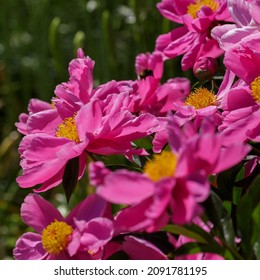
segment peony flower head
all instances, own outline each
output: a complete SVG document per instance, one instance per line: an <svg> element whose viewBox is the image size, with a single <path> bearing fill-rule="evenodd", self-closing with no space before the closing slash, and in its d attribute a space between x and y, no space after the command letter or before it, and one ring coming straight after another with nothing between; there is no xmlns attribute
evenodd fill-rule
<svg viewBox="0 0 260 280"><path fill-rule="evenodd" d="M76 173L76 179L81 179L86 166L87 153L95 153L100 155L123 154L130 159L136 154L141 155L147 154L144 149L135 149L132 144L132 141L146 136L156 131L157 123L156 117L149 114L141 114L137 116L131 113L129 109L131 102L127 85L122 83L111 83L98 88L93 94L92 89L92 70L93 64L89 58L81 58L82 54L78 53L80 57L70 64L70 69L71 77L69 82L66 86L62 85L56 89L56 97L52 100L54 108L45 110L45 106L43 109L31 114L28 119L26 124L28 133L22 140L19 147L19 151L21 155L21 166L23 169L23 174L16 179L18 183L22 188L27 188L42 184L38 191L45 191L57 185L62 182L65 170L68 164L73 165ZM86 78L89 82L86 88ZM113 94L115 88L118 90ZM72 88L71 83L75 84Z"/></svg>
<svg viewBox="0 0 260 280"><path fill-rule="evenodd" d="M22 235L17 241L13 253L16 260L64 259L91 259L97 257L93 252L97 252L102 249L103 244L109 241L113 234L113 229L112 222L106 217L107 213L107 205L105 201L96 195L91 195L74 208L65 219L54 206L37 194L29 194L25 199L21 209L21 217L26 224L35 230L35 232L29 232ZM79 223L84 223L86 226L85 232L88 238L84 238L88 240L89 247L92 251L84 250L80 250L75 241L77 228Z"/></svg>
<svg viewBox="0 0 260 280"><path fill-rule="evenodd" d="M161 14L170 20L184 25L166 34L161 35L157 38L156 45L156 50L161 52L165 55L165 59L169 58L173 58L180 55L184 55L182 59L182 65L183 71L193 67L194 63L199 57L206 56L216 58L224 52L219 47L216 40L211 38L210 33L212 28L221 22L230 20L230 16L227 7L227 2L223 0L195 0L197 1L189 0L182 1L176 0L162 0L157 6Z"/></svg>

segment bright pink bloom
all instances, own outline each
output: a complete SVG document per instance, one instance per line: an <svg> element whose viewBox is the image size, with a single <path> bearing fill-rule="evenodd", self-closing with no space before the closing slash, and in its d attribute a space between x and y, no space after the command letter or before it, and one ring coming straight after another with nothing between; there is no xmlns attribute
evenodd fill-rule
<svg viewBox="0 0 260 280"><path fill-rule="evenodd" d="M178 122L180 126L189 121L194 119L199 121L205 117L214 117L216 121L216 127L221 119L220 110L222 106L222 101L228 93L231 87L234 80L235 76L231 71L227 70L217 93L216 94L212 91L202 87L195 88L193 91L185 94L185 98L177 100L179 102L173 101L170 109L169 105L164 107L175 111L175 118Z"/></svg>
<svg viewBox="0 0 260 280"><path fill-rule="evenodd" d="M192 67L197 59L202 56L209 56L215 58L221 55L223 52L219 47L216 40L212 39L210 35L211 30L214 26L218 25L220 21L230 21L230 15L227 8L227 0L198 1L188 0L183 1L177 0L162 0L157 6L161 14L168 19L183 25L166 34L159 36L156 43L156 50L163 52L166 57L171 58L184 54L182 61L182 66L183 70L187 70Z"/></svg>
<svg viewBox="0 0 260 280"><path fill-rule="evenodd" d="M13 252L15 259L19 260L62 259L86 259L99 258L99 252L106 243L112 238L114 229L111 221L106 217L108 213L108 208L106 202L101 198L95 195L90 196L74 208L66 218L63 218L59 211L51 204L37 194L29 194L22 205L21 210L21 216L24 222L36 231L36 233L30 232L24 234L17 240L15 248ZM85 233L84 240L88 245L85 251L79 249L76 243L74 235L78 228L83 222L85 226Z"/></svg>
<svg viewBox="0 0 260 280"><path fill-rule="evenodd" d="M209 184L207 180L208 176L225 170L237 163L241 161L251 148L243 143L236 143L225 148L222 146L223 136L215 133L215 126L206 122L201 129L201 133L197 134L188 123L182 130L172 118L166 129L172 153L161 154L166 164L161 171L153 171L148 168L144 167L144 173L134 172L126 170L117 170L114 172L110 172L100 163L93 163L90 167L90 177L93 184L97 186L97 193L105 199L114 203L120 203L132 205L131 207L123 210L115 217L115 223L117 227L121 227L121 231L144 230L150 231L158 229L158 225L162 226L161 221L167 222L167 214L166 209L171 209L171 220L175 223L181 224L188 223L201 212L200 202L204 201L209 196ZM160 166L154 166L154 168L160 170ZM170 167L169 173L163 173ZM159 176L150 174L161 174Z"/></svg>
<svg viewBox="0 0 260 280"><path fill-rule="evenodd" d="M144 149L135 149L132 145L132 141L146 136L156 131L157 121L155 117L149 114L134 115L129 110L132 100L129 95L131 91L131 84L127 82L111 82L98 88L93 92L93 78L92 74L94 62L88 58L80 57L84 54L79 51L79 57L70 63L69 71L71 75L70 81L57 87L55 92L57 97L53 98L53 109L47 104L32 100L29 107L31 113L27 119L17 125L21 131L25 131L27 135L22 140L19 147L19 151L21 155L21 165L23 169L23 175L17 178L18 184L24 188L32 187L38 184L44 184L36 191L45 191L61 183L68 162L73 159L74 163L79 166L78 179L82 177L86 164L87 152L103 155L122 154L131 159L134 154L143 155L147 154ZM35 110L30 109L35 104Z"/></svg>

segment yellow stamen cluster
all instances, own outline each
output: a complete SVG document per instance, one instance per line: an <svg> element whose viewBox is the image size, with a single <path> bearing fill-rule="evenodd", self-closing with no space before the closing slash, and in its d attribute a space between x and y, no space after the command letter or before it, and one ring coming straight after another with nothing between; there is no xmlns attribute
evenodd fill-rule
<svg viewBox="0 0 260 280"><path fill-rule="evenodd" d="M194 4L191 4L188 6L187 13L191 15L193 19L197 18L197 12L204 6L211 8L215 13L219 6L219 5L216 1L212 0L196 0Z"/></svg>
<svg viewBox="0 0 260 280"><path fill-rule="evenodd" d="M80 142L78 134L75 120L75 116L73 117L65 118L63 122L57 127L56 134L57 137L64 137L69 139L77 143L79 143Z"/></svg>
<svg viewBox="0 0 260 280"><path fill-rule="evenodd" d="M217 101L217 99L213 92L205 88L196 88L194 92L191 92L185 101L185 105L189 106L193 106L195 109L199 109L214 105L216 105Z"/></svg>
<svg viewBox="0 0 260 280"><path fill-rule="evenodd" d="M66 249L69 242L70 241L70 237L73 231L73 228L69 225L64 222L55 220L55 221L48 225L42 232L42 245L46 252L50 254L57 255L61 252Z"/></svg>
<svg viewBox="0 0 260 280"><path fill-rule="evenodd" d="M156 182L164 178L170 177L173 176L176 168L177 162L177 157L169 151L163 151L162 153L158 155L154 155L154 158L146 163L143 171L152 181Z"/></svg>
<svg viewBox="0 0 260 280"><path fill-rule="evenodd" d="M254 81L251 83L251 87L253 99L257 102L259 102L260 100L260 76L256 77Z"/></svg>

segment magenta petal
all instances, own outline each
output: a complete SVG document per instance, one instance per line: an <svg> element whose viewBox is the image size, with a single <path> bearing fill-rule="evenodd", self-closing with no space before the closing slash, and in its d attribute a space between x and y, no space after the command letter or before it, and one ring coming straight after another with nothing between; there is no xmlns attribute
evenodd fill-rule
<svg viewBox="0 0 260 280"><path fill-rule="evenodd" d="M62 147L68 143L69 143L73 142L66 138L53 137L53 136L44 133L40 133L32 135L28 135L23 138L21 142L22 149L18 151L22 152L22 158L26 158L26 159L31 166L32 162L37 162L37 164L50 160L57 159L57 152L59 152Z"/></svg>
<svg viewBox="0 0 260 280"><path fill-rule="evenodd" d="M90 162L89 165L89 176L91 185L97 186L105 184L104 183L105 177L111 172L110 170L106 168L103 162L99 161L100 162Z"/></svg>
<svg viewBox="0 0 260 280"><path fill-rule="evenodd" d="M107 205L106 201L102 198L97 195L93 194L94 195L89 195L86 199L76 206L65 219L66 222L71 225L74 225L74 219L88 221L90 220L104 215Z"/></svg>
<svg viewBox="0 0 260 280"><path fill-rule="evenodd" d="M48 162L34 166L25 170L23 175L18 177L16 180L20 187L25 188L31 187L44 182L50 179L58 173L64 166L66 162L66 161L59 159L54 159L56 160L51 160Z"/></svg>
<svg viewBox="0 0 260 280"><path fill-rule="evenodd" d="M17 240L16 245L13 251L14 258L17 260L40 260L45 258L47 254L45 250L43 249L41 241L41 235L36 233L29 233L29 232L24 234Z"/></svg>
<svg viewBox="0 0 260 280"><path fill-rule="evenodd" d="M245 158L245 157L252 148L251 146L241 143L234 143L234 144L227 147L223 148L219 155L217 164L215 167L213 172L218 173L223 171L233 166L238 163Z"/></svg>
<svg viewBox="0 0 260 280"><path fill-rule="evenodd" d="M29 113L35 113L50 109L51 109L51 104L47 102L34 98L33 98L31 99L30 100L28 105L28 109Z"/></svg>
<svg viewBox="0 0 260 280"><path fill-rule="evenodd" d="M65 164L64 167L59 171L52 177L44 182L39 188L35 189L34 190L35 194L36 193L44 192L58 185L62 182L63 174L64 176Z"/></svg>
<svg viewBox="0 0 260 280"><path fill-rule="evenodd" d="M178 182L175 187L173 193L173 199L171 204L172 214L172 221L177 224L184 224L191 223L194 217L201 213L201 207L197 202L193 195L190 191L189 188L190 188L189 183L184 180L178 180Z"/></svg>
<svg viewBox="0 0 260 280"><path fill-rule="evenodd" d="M74 256L77 252L80 247L80 241L81 235L79 231L75 231L74 229L72 236L70 237L72 238L70 242L67 247L67 250L70 256Z"/></svg>
<svg viewBox="0 0 260 280"><path fill-rule="evenodd" d="M85 225L81 239L81 244L89 249L98 249L105 245L112 238L114 230L112 221L106 218L102 218L98 217L98 218L93 219L85 224Z"/></svg>
<svg viewBox="0 0 260 280"><path fill-rule="evenodd" d="M115 225L114 223L116 234L117 234L134 231L141 231L145 230L151 226L153 225L153 221L150 219L146 217L145 212L148 210L152 203L152 198L150 198L134 206L125 208L118 212L115 218Z"/></svg>
<svg viewBox="0 0 260 280"><path fill-rule="evenodd" d="M57 112L57 110L53 109L48 109L50 110L46 110L39 112L35 113L29 116L27 123L27 129L29 133L45 132L54 136L55 132L55 130L57 127L62 121Z"/></svg>
<svg viewBox="0 0 260 280"><path fill-rule="evenodd" d="M126 236L125 238L125 242L123 244L123 250L129 255L131 259L136 260L168 260L167 256L154 245L151 243L145 240L138 238L130 236Z"/></svg>
<svg viewBox="0 0 260 280"><path fill-rule="evenodd" d="M37 194L30 194L25 198L24 202L21 207L21 216L24 222L25 223L29 226L33 228L36 232L41 233L43 229L51 223L56 219L61 221L65 220L64 219L58 210L50 203Z"/></svg>
<svg viewBox="0 0 260 280"><path fill-rule="evenodd" d="M253 106L256 104L249 89L250 88L242 87L236 87L232 89L231 89L228 94L224 97L221 104L221 108L224 110L232 111L233 110L239 109L243 107L246 107Z"/></svg>
<svg viewBox="0 0 260 280"><path fill-rule="evenodd" d="M87 104L83 107L81 109L78 113L76 120L79 138L82 142L86 137L86 133L95 134L99 129L101 125L102 118L102 114L100 104L101 103L97 100L94 101Z"/></svg>
<svg viewBox="0 0 260 280"><path fill-rule="evenodd" d="M147 198L153 194L154 190L154 184L147 178L141 174L136 172L130 172L126 170L120 170L113 173L107 175L104 181L104 185L99 186L97 189L97 193L105 199L111 202L116 203L123 203L130 204L137 203Z"/></svg>

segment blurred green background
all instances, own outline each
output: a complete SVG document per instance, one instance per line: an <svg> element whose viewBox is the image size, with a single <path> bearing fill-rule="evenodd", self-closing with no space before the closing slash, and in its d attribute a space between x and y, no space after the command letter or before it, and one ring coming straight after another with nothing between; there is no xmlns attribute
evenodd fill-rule
<svg viewBox="0 0 260 280"><path fill-rule="evenodd" d="M26 112L29 99L33 97L48 101L52 98L56 84L69 80L67 70L69 61L75 57L77 48L81 47L96 62L95 66L94 75L96 85L114 79L119 80L136 78L134 65L136 55L142 52L153 51L157 36L172 29L172 24L161 16L155 6L158 1L154 0L77 0L73 1L61 0L0 0L0 157L0 259L12 259L12 251L18 237L28 229L20 219L20 206L25 196L32 191L19 188L16 182L16 178L20 172L18 148L21 137L14 125L20 113ZM53 198L54 202L61 210L65 205L64 195L57 193L54 197L51 192L43 194ZM170 78L176 72L169 64L167 72Z"/></svg>

